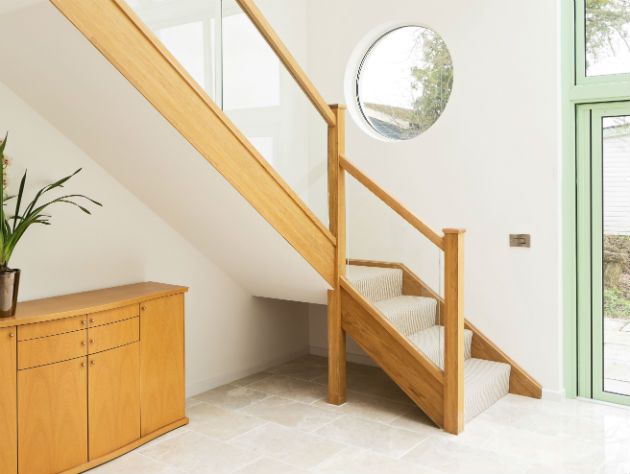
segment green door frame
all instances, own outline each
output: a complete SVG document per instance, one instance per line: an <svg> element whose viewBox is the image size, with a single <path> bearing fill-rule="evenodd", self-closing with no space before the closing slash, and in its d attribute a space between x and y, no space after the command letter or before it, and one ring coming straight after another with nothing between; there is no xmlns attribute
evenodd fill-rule
<svg viewBox="0 0 630 474"><path fill-rule="evenodd" d="M604 378L603 287L603 147L603 117L621 116L630 115L630 102L603 103L579 105L577 111L577 238L578 252L577 270L578 298L577 360L578 374L578 396L621 404L630 405L630 397L603 391Z"/></svg>
<svg viewBox="0 0 630 474"><path fill-rule="evenodd" d="M580 293L578 299L578 262L590 257L590 249L586 250L581 241L578 246L578 223L577 219L578 207L586 205L584 196L578 194L578 168L576 159L578 146L583 146L584 137L578 133L577 124L581 105L612 102L620 102L630 100L630 74L619 74L608 76L586 77L584 20L585 0L561 0L562 102L562 255L564 331L564 346L563 350L565 391L567 397L572 398L578 396L578 382L587 370L591 374L591 366L578 365L578 334L584 335L584 330L578 331L578 309L587 304L590 312L590 293L586 296Z"/></svg>

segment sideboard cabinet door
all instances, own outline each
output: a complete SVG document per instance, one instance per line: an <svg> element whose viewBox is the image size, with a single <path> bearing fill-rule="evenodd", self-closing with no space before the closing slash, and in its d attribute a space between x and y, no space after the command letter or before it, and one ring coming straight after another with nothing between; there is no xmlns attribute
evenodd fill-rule
<svg viewBox="0 0 630 474"><path fill-rule="evenodd" d="M89 356L89 450L90 460L97 459L127 445L140 438L139 363L139 343L135 343L95 354Z"/></svg>
<svg viewBox="0 0 630 474"><path fill-rule="evenodd" d="M88 462L87 381L86 357L31 369L18 371L18 465L20 474L47 474L58 473Z"/></svg>
<svg viewBox="0 0 630 474"><path fill-rule="evenodd" d="M17 470L17 436L16 369L16 362L17 340L15 327L0 328L0 473L15 474Z"/></svg>
<svg viewBox="0 0 630 474"><path fill-rule="evenodd" d="M143 436L185 417L184 334L184 296L181 294L148 301L141 304L140 325L141 351L140 355L141 367L140 373L141 381L141 432Z"/></svg>

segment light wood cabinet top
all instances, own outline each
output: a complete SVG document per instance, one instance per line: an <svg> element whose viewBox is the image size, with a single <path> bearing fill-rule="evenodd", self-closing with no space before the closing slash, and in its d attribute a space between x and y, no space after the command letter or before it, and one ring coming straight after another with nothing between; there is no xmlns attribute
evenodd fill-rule
<svg viewBox="0 0 630 474"><path fill-rule="evenodd" d="M153 299L184 293L188 291L187 287L151 282L139 283L109 288L23 302L18 303L16 316L7 318L0 318L0 328L16 326L38 322L60 319L108 310L125 305L134 304Z"/></svg>

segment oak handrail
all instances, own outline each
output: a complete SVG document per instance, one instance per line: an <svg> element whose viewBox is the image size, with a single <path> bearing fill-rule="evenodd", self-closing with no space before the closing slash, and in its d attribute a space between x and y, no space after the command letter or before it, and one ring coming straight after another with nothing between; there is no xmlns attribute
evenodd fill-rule
<svg viewBox="0 0 630 474"><path fill-rule="evenodd" d="M252 0L236 0L240 7L249 18L278 57L291 75L329 126L333 126L337 123L333 112L311 81L284 44L260 10Z"/></svg>
<svg viewBox="0 0 630 474"><path fill-rule="evenodd" d="M439 235L407 209L398 201L381 188L344 157L340 158L340 166L387 205L440 249L444 250L445 246L443 237Z"/></svg>

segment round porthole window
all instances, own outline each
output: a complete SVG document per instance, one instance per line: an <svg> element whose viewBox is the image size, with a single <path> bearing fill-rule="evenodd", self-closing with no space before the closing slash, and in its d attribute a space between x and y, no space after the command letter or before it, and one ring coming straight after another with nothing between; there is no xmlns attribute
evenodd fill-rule
<svg viewBox="0 0 630 474"><path fill-rule="evenodd" d="M390 31L381 37L372 45L364 56L359 67L356 79L356 96L359 109L363 117L371 129L381 136L391 140L408 140L421 134L433 125L443 112L449 99L453 83L453 66L449 51L445 43L437 33L428 28L416 26L403 26Z"/></svg>

